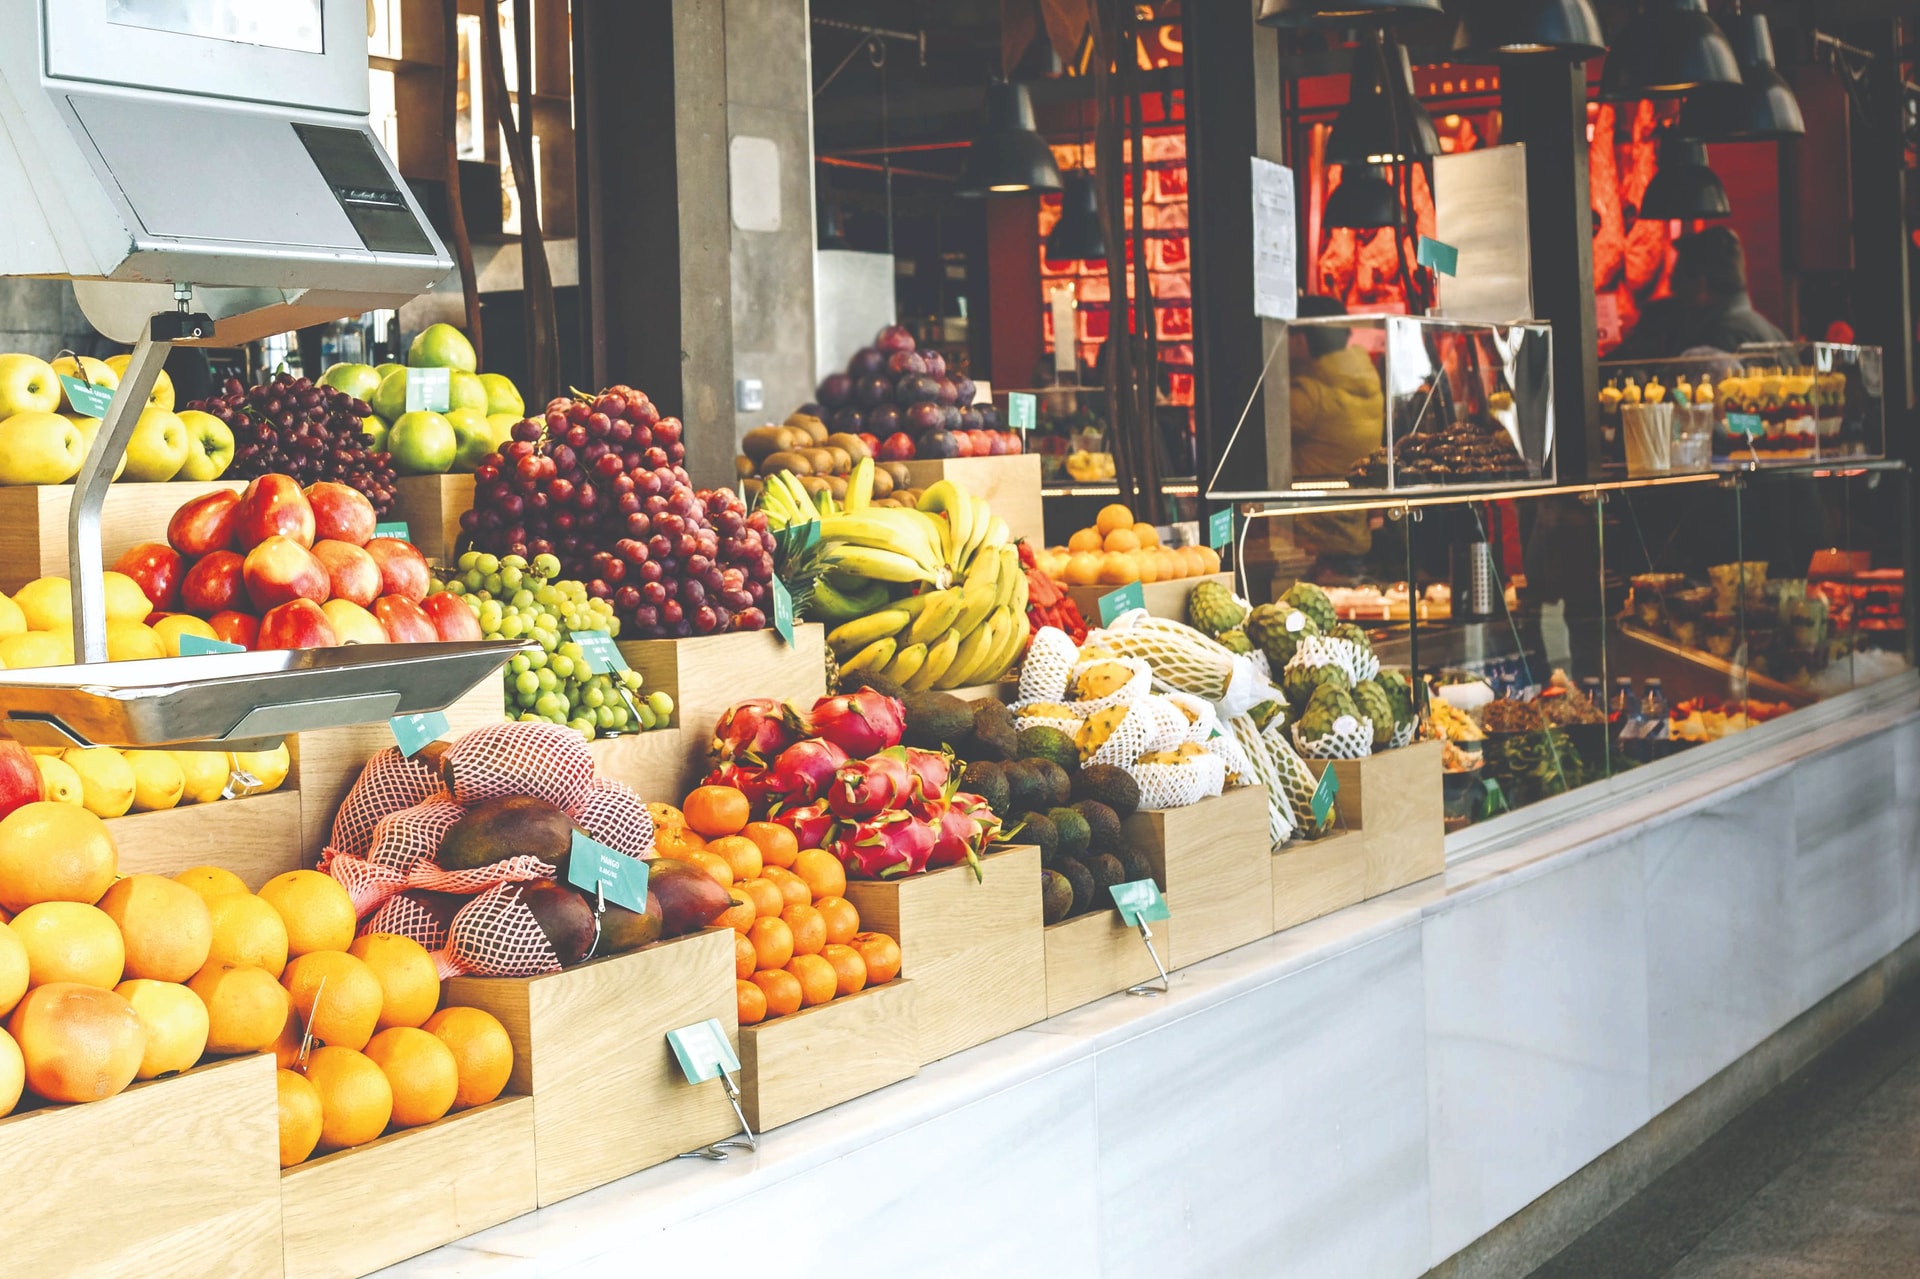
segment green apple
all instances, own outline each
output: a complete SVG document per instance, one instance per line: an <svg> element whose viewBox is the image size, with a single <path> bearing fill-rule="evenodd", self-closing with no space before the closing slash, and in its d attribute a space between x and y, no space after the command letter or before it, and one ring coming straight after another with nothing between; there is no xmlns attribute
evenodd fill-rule
<svg viewBox="0 0 1920 1279"><path fill-rule="evenodd" d="M110 389L118 387L119 375L103 361L89 357L62 356L52 361L50 366L55 372L87 383L94 386ZM72 414L76 408L67 399L63 385L61 392L62 396L60 412Z"/></svg>
<svg viewBox="0 0 1920 1279"><path fill-rule="evenodd" d="M449 410L470 409L484 417L488 411L488 396L484 385L478 376L454 369L449 375Z"/></svg>
<svg viewBox="0 0 1920 1279"><path fill-rule="evenodd" d="M382 377L372 366L359 363L336 363L325 370L319 380L321 385L333 387L354 398L370 401L382 382Z"/></svg>
<svg viewBox="0 0 1920 1279"><path fill-rule="evenodd" d="M374 413L390 423L395 421L406 412L407 369L400 367L384 376L374 393L368 397L368 402Z"/></svg>
<svg viewBox="0 0 1920 1279"><path fill-rule="evenodd" d="M424 330L413 339L408 351L407 364L416 367L443 367L474 373L478 359L471 343L460 330L449 324L437 323Z"/></svg>
<svg viewBox="0 0 1920 1279"><path fill-rule="evenodd" d="M375 371L382 380L390 374L396 371L403 370L406 366L400 363L386 362L375 366Z"/></svg>
<svg viewBox="0 0 1920 1279"><path fill-rule="evenodd" d="M455 472L470 473L494 450L492 425L483 413L469 408L456 408L444 416L453 427L458 441L458 449L452 468Z"/></svg>
<svg viewBox="0 0 1920 1279"><path fill-rule="evenodd" d="M225 422L210 414L196 410L183 410L178 416L187 432L189 448L188 457L179 474L181 478L196 481L210 481L220 478L232 461L235 445L233 434Z"/></svg>
<svg viewBox="0 0 1920 1279"><path fill-rule="evenodd" d="M387 451L390 427L388 421L374 413L361 420L362 432L369 438L368 451L378 453Z"/></svg>
<svg viewBox="0 0 1920 1279"><path fill-rule="evenodd" d="M80 432L83 438L84 447L83 452L90 453L96 440L102 422L101 418L68 414L64 414ZM123 476L127 465L126 453L123 451L118 461L113 478L117 480Z"/></svg>
<svg viewBox="0 0 1920 1279"><path fill-rule="evenodd" d="M482 373L477 375L486 391L487 399L486 411L490 417L501 414L512 414L517 421L525 416L525 402L519 390L507 376L496 373Z"/></svg>
<svg viewBox="0 0 1920 1279"><path fill-rule="evenodd" d="M523 419L522 415L510 412L490 413L487 418L491 428L493 444L496 450L503 449L510 442L512 428Z"/></svg>
<svg viewBox="0 0 1920 1279"><path fill-rule="evenodd" d="M51 365L31 354L0 354L0 420L29 412L47 414L55 413L63 400L63 390Z"/></svg>
<svg viewBox="0 0 1920 1279"><path fill-rule="evenodd" d="M142 412L127 446L125 478L138 482L156 482L172 480L186 464L190 450L187 428L177 415L166 409L150 407Z"/></svg>
<svg viewBox="0 0 1920 1279"><path fill-rule="evenodd" d="M402 474L438 474L447 472L452 466L459 450L459 439L452 425L444 415L428 410L417 410L402 415L393 424L388 437L388 451L392 454L396 470Z"/></svg>
<svg viewBox="0 0 1920 1279"><path fill-rule="evenodd" d="M32 410L10 415L0 422L0 484L55 485L71 480L78 471L86 453L85 438L71 420L49 411Z"/></svg>
<svg viewBox="0 0 1920 1279"><path fill-rule="evenodd" d="M175 405L175 392L169 375L162 369L157 375L147 401L149 407L172 411ZM116 387L130 363L131 354L124 353L108 357L105 363L116 374Z"/></svg>

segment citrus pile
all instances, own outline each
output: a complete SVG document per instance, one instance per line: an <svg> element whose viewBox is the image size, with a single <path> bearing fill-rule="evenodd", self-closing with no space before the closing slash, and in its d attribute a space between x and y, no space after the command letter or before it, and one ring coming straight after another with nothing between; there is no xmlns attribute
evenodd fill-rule
<svg viewBox="0 0 1920 1279"><path fill-rule="evenodd" d="M749 797L734 787L706 784L690 792L682 809L662 804L649 804L656 826L655 855L689 861L701 866L729 891L735 904L715 921L735 929L738 1022L742 1027L818 1005L894 979L902 963L897 941L882 933L861 931L858 911L845 897L846 874L838 858L822 848L800 849L792 831L771 821L752 821Z"/></svg>
<svg viewBox="0 0 1920 1279"><path fill-rule="evenodd" d="M291 769L290 751L283 745L268 751L231 753L215 751L121 750L107 746L79 748L29 747L39 770L46 800L81 807L101 817L117 817L132 812L162 811L180 806L274 791L284 783Z"/></svg>
<svg viewBox="0 0 1920 1279"><path fill-rule="evenodd" d="M1136 521L1132 510L1116 502L1100 509L1094 526L1075 531L1065 547L1053 547L1036 553L1037 566L1056 580L1072 585L1123 585L1136 581L1146 583L1207 575L1220 571L1219 555L1209 547L1193 546L1174 548L1162 546L1154 525Z"/></svg>

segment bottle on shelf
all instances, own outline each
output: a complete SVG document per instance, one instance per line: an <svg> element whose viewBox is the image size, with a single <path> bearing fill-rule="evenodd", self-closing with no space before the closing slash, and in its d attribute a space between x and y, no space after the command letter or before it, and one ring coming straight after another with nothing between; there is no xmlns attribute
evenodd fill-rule
<svg viewBox="0 0 1920 1279"><path fill-rule="evenodd" d="M1589 676L1580 680L1580 695L1597 711L1605 715L1608 709L1602 683L1599 677Z"/></svg>
<svg viewBox="0 0 1920 1279"><path fill-rule="evenodd" d="M1640 735L1647 741L1666 741L1670 735L1669 708L1664 692L1662 680L1658 677L1649 677L1644 681L1640 712L1642 726Z"/></svg>

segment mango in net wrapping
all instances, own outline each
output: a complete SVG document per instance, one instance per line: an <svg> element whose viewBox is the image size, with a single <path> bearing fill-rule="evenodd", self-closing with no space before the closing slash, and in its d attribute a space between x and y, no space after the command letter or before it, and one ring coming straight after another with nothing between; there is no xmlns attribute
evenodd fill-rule
<svg viewBox="0 0 1920 1279"><path fill-rule="evenodd" d="M377 825L388 815L447 792L439 764L449 745L435 741L408 759L395 747L388 747L375 754L365 765L334 818L328 847L336 852L364 858L372 846Z"/></svg>
<svg viewBox="0 0 1920 1279"><path fill-rule="evenodd" d="M465 735L444 754L444 776L449 793L458 803L471 804L485 799L522 795L543 799L577 818L595 778L594 760L586 742L572 729L547 723L518 722L481 728Z"/></svg>

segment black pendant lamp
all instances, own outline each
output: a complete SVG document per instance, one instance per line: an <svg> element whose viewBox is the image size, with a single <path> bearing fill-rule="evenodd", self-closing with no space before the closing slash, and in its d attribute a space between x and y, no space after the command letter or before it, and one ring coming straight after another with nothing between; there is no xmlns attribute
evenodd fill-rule
<svg viewBox="0 0 1920 1279"><path fill-rule="evenodd" d="M993 82L986 87L986 126L972 140L956 193L964 197L1062 190L1062 180L1049 146L1037 131L1030 97L1025 83Z"/></svg>
<svg viewBox="0 0 1920 1279"><path fill-rule="evenodd" d="M1639 213L1641 219L1680 220L1719 218L1731 215L1730 205L1724 185L1709 166L1706 147L1701 142L1665 135L1659 145L1657 171L1645 190Z"/></svg>
<svg viewBox="0 0 1920 1279"><path fill-rule="evenodd" d="M1603 72L1599 94L1603 100L1616 101L1677 96L1707 86L1741 84L1738 61L1723 31L1707 13L1704 0L1648 0L1611 47Z"/></svg>
<svg viewBox="0 0 1920 1279"><path fill-rule="evenodd" d="M1258 23L1278 28L1344 28L1367 25L1384 25L1423 15L1436 15L1442 12L1441 0L1264 0Z"/></svg>
<svg viewBox="0 0 1920 1279"><path fill-rule="evenodd" d="M1343 168L1340 183L1327 197L1323 219L1328 227L1366 230L1397 225L1399 213L1399 198L1380 167L1372 165L1353 164Z"/></svg>
<svg viewBox="0 0 1920 1279"><path fill-rule="evenodd" d="M1455 32L1454 51L1465 59L1539 57L1581 62L1608 52L1601 26L1588 0L1481 0L1467 9Z"/></svg>
<svg viewBox="0 0 1920 1279"><path fill-rule="evenodd" d="M1337 116L1329 137L1326 155L1328 162L1344 164L1387 164L1431 157L1440 153L1437 132L1430 117L1415 95L1408 51L1395 39L1370 30L1354 53L1349 82L1349 101Z"/></svg>
<svg viewBox="0 0 1920 1279"><path fill-rule="evenodd" d="M1097 210L1095 190L1091 174L1086 169L1075 169L1064 175L1061 216L1045 240L1045 255L1049 261L1103 261L1108 255Z"/></svg>
<svg viewBox="0 0 1920 1279"><path fill-rule="evenodd" d="M1688 96L1678 126L1682 136L1703 140L1774 140L1805 135L1804 120L1792 89L1777 70L1768 21L1764 14L1735 13L1719 20L1734 51L1742 77L1742 85L1704 88Z"/></svg>

